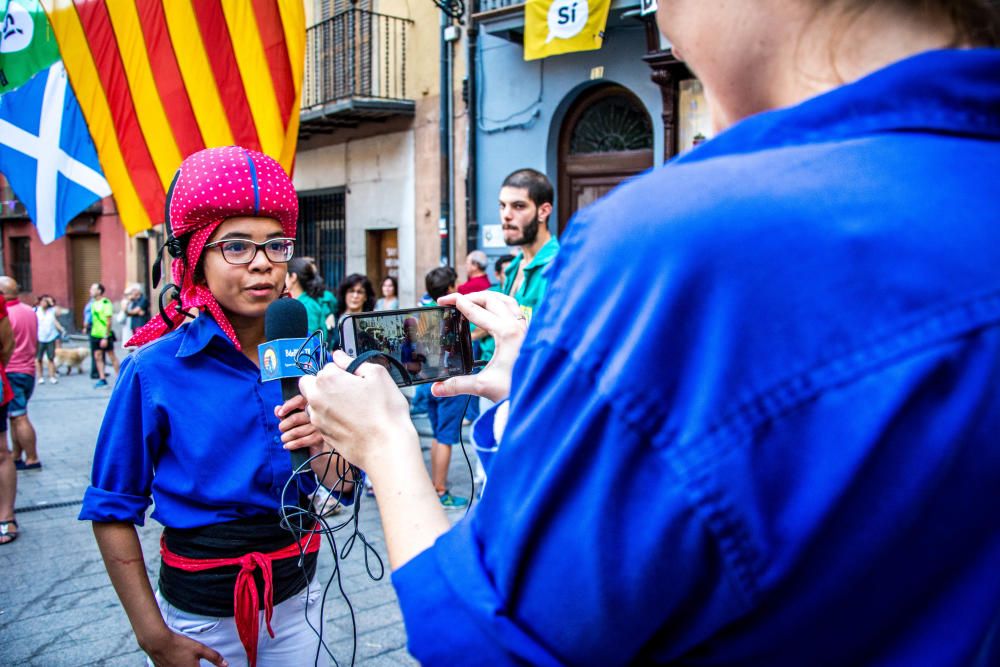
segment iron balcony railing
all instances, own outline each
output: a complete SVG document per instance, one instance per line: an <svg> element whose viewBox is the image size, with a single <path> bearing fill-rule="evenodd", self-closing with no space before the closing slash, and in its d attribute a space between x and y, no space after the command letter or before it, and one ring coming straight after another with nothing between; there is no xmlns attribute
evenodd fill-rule
<svg viewBox="0 0 1000 667"><path fill-rule="evenodd" d="M522 6L525 4L525 0L476 0L476 13L483 13L513 7Z"/></svg>
<svg viewBox="0 0 1000 667"><path fill-rule="evenodd" d="M375 13L359 9L349 9L307 29L306 56L302 101L302 108L307 109L339 100L354 98L370 98L394 100L407 100L406 84L407 40L412 20Z"/></svg>

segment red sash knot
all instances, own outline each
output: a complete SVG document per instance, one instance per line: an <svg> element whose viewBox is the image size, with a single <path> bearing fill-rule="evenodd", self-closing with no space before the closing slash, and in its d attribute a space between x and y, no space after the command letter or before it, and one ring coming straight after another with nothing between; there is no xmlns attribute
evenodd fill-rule
<svg viewBox="0 0 1000 667"><path fill-rule="evenodd" d="M251 552L239 557L198 559L181 556L169 551L161 535L161 554L163 562L169 566L188 572L195 572L222 567L239 565L241 569L237 576L234 589L234 616L238 634L247 656L250 667L255 667L258 643L260 602L253 574L256 569L260 568L264 585L265 625L271 638L275 636L271 624L273 609L272 562L315 552L320 548L321 539L311 539L315 536L311 532L297 542L270 553Z"/></svg>

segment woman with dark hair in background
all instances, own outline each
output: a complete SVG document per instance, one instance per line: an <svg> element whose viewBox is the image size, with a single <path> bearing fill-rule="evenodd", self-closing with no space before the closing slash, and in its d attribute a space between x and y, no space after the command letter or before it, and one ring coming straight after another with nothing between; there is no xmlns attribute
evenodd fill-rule
<svg viewBox="0 0 1000 667"><path fill-rule="evenodd" d="M387 310L394 310L399 308L398 285L396 278L392 276L386 276L383 280L380 286L382 297L377 300L375 305L374 310L378 311Z"/></svg>
<svg viewBox="0 0 1000 667"><path fill-rule="evenodd" d="M373 311L375 304L375 294L370 280L364 275L355 273L347 276L338 287L336 319L338 326L347 315Z"/></svg>
<svg viewBox="0 0 1000 667"><path fill-rule="evenodd" d="M340 332L339 327L344 318L349 315L374 310L375 300L374 290L370 281L365 275L355 273L349 275L343 279L338 287L336 305L335 324L331 338L330 348L337 348L340 343Z"/></svg>
<svg viewBox="0 0 1000 667"><path fill-rule="evenodd" d="M433 385L436 396L471 393L505 402L486 412L473 429L478 451L493 453L488 483L477 509L453 527L437 501L403 397L383 367L368 364L348 375L346 354L300 384L325 443L365 470L374 483L410 650L422 664L673 664L757 667L868 665L1000 666L1000 390L1000 48L1000 8L985 0L659 0L657 24L704 85L718 136L625 184L576 215L563 234L545 300L526 331L515 302L492 292L443 297L498 340L496 354L482 373Z"/></svg>
<svg viewBox="0 0 1000 667"><path fill-rule="evenodd" d="M326 331L324 308L319 300L324 295L324 281L318 273L315 263L306 257L296 257L289 262L285 280L285 286L290 295L302 304L306 308L308 323L308 330L310 334L318 330L322 331L325 337Z"/></svg>

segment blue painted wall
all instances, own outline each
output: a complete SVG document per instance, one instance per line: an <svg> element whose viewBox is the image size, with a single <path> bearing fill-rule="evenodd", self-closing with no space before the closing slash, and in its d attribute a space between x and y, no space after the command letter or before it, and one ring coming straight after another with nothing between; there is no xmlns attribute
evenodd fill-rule
<svg viewBox="0 0 1000 667"><path fill-rule="evenodd" d="M486 25L479 37L477 159L478 178L477 193L477 215L480 226L498 223L497 196L502 179L517 168L530 167L546 173L558 190L558 139L563 119L572 102L588 87L605 83L615 83L628 89L642 101L654 128L654 155L663 156L662 104L659 87L650 80L651 68L641 60L646 51L644 30L638 22L609 28L602 50L554 56L543 60L524 62L522 46L490 34ZM604 79L590 81L591 69L604 66ZM503 254L499 249L485 249L490 254ZM557 227L554 215L550 227L555 234Z"/></svg>

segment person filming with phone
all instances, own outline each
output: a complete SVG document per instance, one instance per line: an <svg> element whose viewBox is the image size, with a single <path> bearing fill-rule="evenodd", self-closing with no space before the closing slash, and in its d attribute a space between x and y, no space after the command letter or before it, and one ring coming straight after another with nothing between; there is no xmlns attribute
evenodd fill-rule
<svg viewBox="0 0 1000 667"><path fill-rule="evenodd" d="M518 304L492 292L442 298L496 338L496 354L482 373L434 385L436 396L471 393L501 401L473 426L478 448L496 449L485 494L467 518L452 527L436 499L403 398L384 369L368 363L349 375L347 355L300 384L325 443L368 472L375 486L410 651L424 664L554 665L683 664L742 666L936 665L985 667L1000 664L1000 533L994 512L1000 500L1000 219L996 183L1000 142L1000 6L987 0L662 0L656 23L704 85L718 135L665 166L635 178L576 215L562 236L545 299L527 330Z"/></svg>

